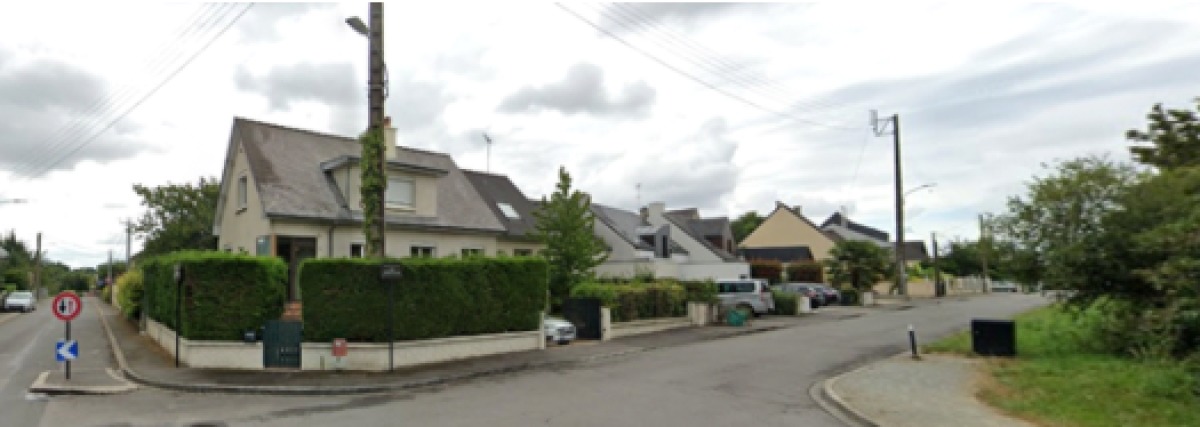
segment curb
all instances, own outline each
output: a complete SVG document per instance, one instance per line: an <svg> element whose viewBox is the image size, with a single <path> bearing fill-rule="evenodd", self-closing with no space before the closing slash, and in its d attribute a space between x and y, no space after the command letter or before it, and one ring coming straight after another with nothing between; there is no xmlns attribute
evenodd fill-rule
<svg viewBox="0 0 1200 427"><path fill-rule="evenodd" d="M38 393L50 395L107 395L128 393L137 389L137 385L130 382L122 378L114 371L110 368L106 368L106 373L112 378L122 384L117 386L75 386L55 385L47 384L46 380L51 371L45 371L41 373L27 391L33 393Z"/></svg>
<svg viewBox="0 0 1200 427"><path fill-rule="evenodd" d="M866 427L882 427L882 425L865 414L855 408L833 390L837 382L844 377L866 369L875 364L888 359L909 355L909 351L903 351L894 355L883 357L866 362L857 367L825 380L814 383L809 390L810 397L814 399L830 415L847 425Z"/></svg>
<svg viewBox="0 0 1200 427"><path fill-rule="evenodd" d="M460 381L545 368L561 367L579 363L586 363L655 350L663 347L655 346L610 352L557 361L530 362L471 372L397 384L350 386L256 386L213 384L184 384L148 378L138 373L128 366L123 353L115 339L105 317L102 312L101 318L115 356L125 377L138 384L163 389L194 393L215 393L296 396L366 394L410 390L447 384L451 382ZM723 339L741 335L772 331L784 328L783 326L771 326L764 328L743 330L717 336L713 339Z"/></svg>

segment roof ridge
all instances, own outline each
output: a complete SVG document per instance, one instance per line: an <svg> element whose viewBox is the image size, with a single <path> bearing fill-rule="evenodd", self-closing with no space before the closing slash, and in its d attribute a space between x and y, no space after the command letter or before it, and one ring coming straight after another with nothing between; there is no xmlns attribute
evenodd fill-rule
<svg viewBox="0 0 1200 427"><path fill-rule="evenodd" d="M239 116L234 116L235 122L246 122L269 127L308 134L322 137L331 138L357 144L357 137L352 137L325 132L273 123L255 119ZM450 157L450 153L439 152L402 145L396 145L397 149L432 155Z"/></svg>

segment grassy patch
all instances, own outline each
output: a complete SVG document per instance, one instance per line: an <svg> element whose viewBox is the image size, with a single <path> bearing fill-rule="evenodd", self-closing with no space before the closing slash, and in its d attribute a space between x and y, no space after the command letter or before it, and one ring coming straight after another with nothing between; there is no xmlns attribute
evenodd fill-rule
<svg viewBox="0 0 1200 427"><path fill-rule="evenodd" d="M979 396L986 402L1017 417L1055 426L1200 426L1200 379L1181 364L1173 362L1142 361L1100 353L1093 348L1089 316L1077 317L1053 308L1044 308L1017 316L1018 359L991 359L985 366L991 378L984 382ZM970 354L971 341L969 332L962 332L926 346L924 351Z"/></svg>

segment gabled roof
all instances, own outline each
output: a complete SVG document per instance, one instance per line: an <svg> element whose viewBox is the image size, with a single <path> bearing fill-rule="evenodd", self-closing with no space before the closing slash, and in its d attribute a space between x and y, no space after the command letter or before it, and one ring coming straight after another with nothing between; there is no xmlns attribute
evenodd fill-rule
<svg viewBox="0 0 1200 427"><path fill-rule="evenodd" d="M836 212L821 224L821 229L829 229L834 226L841 227L845 219L845 227L854 232L875 240L886 242L890 239L887 232L849 220L848 218L844 218L840 212ZM849 236L840 235L844 238L849 238Z"/></svg>
<svg viewBox="0 0 1200 427"><path fill-rule="evenodd" d="M925 242L921 241L905 241L902 247L904 251L904 257L906 261L926 261L930 259L925 246Z"/></svg>
<svg viewBox="0 0 1200 427"><path fill-rule="evenodd" d="M745 248L741 249L742 255L747 261L762 260L772 260L784 263L798 261L812 261L814 258L808 246L794 246L790 247L775 247L753 248Z"/></svg>
<svg viewBox="0 0 1200 427"><path fill-rule="evenodd" d="M235 156L238 143L244 149L264 213L269 218L283 218L324 221L362 221L362 213L347 206L330 174L333 169L356 163L362 147L356 139L287 127L235 117L227 156ZM437 176L436 217L397 215L387 217L387 224L440 229L459 229L487 232L505 232L506 228L491 212L475 189L448 155L404 147L396 147L396 158L388 159L388 170L398 169L410 172ZM229 183L223 182L222 193L215 221L220 224L224 201L228 199ZM226 169L232 164L231 158L226 158Z"/></svg>
<svg viewBox="0 0 1200 427"><path fill-rule="evenodd" d="M652 225L642 219L639 214L619 209L596 203L591 203L591 210L598 221L609 227L625 241L636 249L653 251L654 247L641 240L637 231L639 227L648 227ZM680 245L673 238L668 238L671 253L684 254L688 252Z"/></svg>
<svg viewBox="0 0 1200 427"><path fill-rule="evenodd" d="M729 229L729 220L724 217L708 219L692 219L699 218L697 209L680 210L664 212L664 218L673 223L694 239L725 261L737 261L738 257L721 248L715 246L709 242L706 236L726 236L724 229Z"/></svg>
<svg viewBox="0 0 1200 427"><path fill-rule="evenodd" d="M536 219L533 213L539 207L524 195L507 176L470 170L463 170L465 175L500 222L505 225L508 237L525 238L532 238L532 233L536 232ZM505 204L511 208L512 212L506 212L500 204ZM516 214L516 218L511 218L508 214Z"/></svg>

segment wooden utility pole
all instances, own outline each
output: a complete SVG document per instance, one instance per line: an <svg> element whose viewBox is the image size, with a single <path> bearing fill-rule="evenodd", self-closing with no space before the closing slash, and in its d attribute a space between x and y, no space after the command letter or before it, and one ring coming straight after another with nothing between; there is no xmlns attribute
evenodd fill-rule
<svg viewBox="0 0 1200 427"><path fill-rule="evenodd" d="M35 296L39 292L42 285L42 233L38 232L36 236L36 246L34 260L34 271L31 289L35 292Z"/></svg>
<svg viewBox="0 0 1200 427"><path fill-rule="evenodd" d="M900 295L908 297L907 287L904 248L904 208L901 159L900 124L898 114L893 114L889 119L879 120L874 110L872 110L871 124L877 137L887 133L887 123L891 123L891 133L893 137L894 153L894 176L896 239L894 246L895 264L895 281L894 286Z"/></svg>
<svg viewBox="0 0 1200 427"><path fill-rule="evenodd" d="M369 52L369 98L368 102L369 116L369 131L379 136L380 144L387 144L383 129L384 123L385 81L383 2L371 2L369 6L368 30ZM373 245L377 252L370 255L382 258L386 255L386 190L387 182L386 178L387 150L380 150L379 163L378 167L383 179L383 185L379 191L378 197L379 201L376 232L377 244Z"/></svg>
<svg viewBox="0 0 1200 427"><path fill-rule="evenodd" d="M933 253L934 282L935 292L935 296L940 297L944 296L948 293L946 288L942 283L939 264L938 262L939 258L939 250L936 238L936 232L931 232L931 238Z"/></svg>
<svg viewBox="0 0 1200 427"><path fill-rule="evenodd" d="M126 265L126 272L132 269L133 265L131 257L131 247L132 225L131 219L127 218L125 222L126 230L126 248L125 255Z"/></svg>

